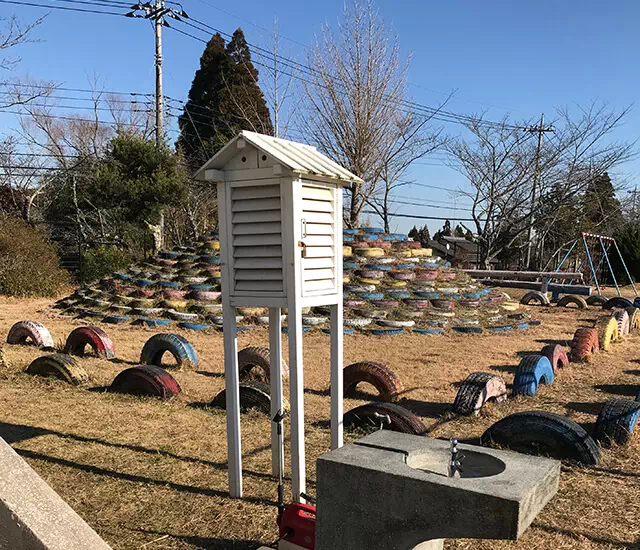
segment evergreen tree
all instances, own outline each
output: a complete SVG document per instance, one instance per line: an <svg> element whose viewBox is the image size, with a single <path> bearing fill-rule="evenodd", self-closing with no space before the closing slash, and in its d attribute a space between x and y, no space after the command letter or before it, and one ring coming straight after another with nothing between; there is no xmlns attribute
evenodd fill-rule
<svg viewBox="0 0 640 550"><path fill-rule="evenodd" d="M419 239L423 247L427 247L428 246L431 239L429 230L426 224L420 229L419 234Z"/></svg>
<svg viewBox="0 0 640 550"><path fill-rule="evenodd" d="M457 224L455 228L454 236L457 237L461 238L465 237L465 233L463 228L462 228L460 224Z"/></svg>
<svg viewBox="0 0 640 550"><path fill-rule="evenodd" d="M472 242L474 242L474 236L471 230L467 229L464 235L464 238L469 241Z"/></svg>
<svg viewBox="0 0 640 550"><path fill-rule="evenodd" d="M582 205L583 217L581 231L588 231L610 236L621 226L622 220L622 211L620 203L615 195L615 189L607 172L594 178L588 186L582 201Z"/></svg>
<svg viewBox="0 0 640 550"><path fill-rule="evenodd" d="M448 220L446 220L442 228L443 229L438 230L434 235L434 240L438 240L442 237L446 236L449 237L452 235L451 222Z"/></svg>
<svg viewBox="0 0 640 550"><path fill-rule="evenodd" d="M408 237L416 241L420 240L419 237L419 232L416 226L414 225L412 229L408 232Z"/></svg>
<svg viewBox="0 0 640 550"><path fill-rule="evenodd" d="M238 28L226 48L224 39L217 32L208 42L200 60L200 67L195 74L184 111L179 120L180 135L176 144L185 158L187 164L191 170L196 170L241 130L249 130L272 135L273 129L268 108L258 84L258 73L251 61L251 55L242 31Z"/></svg>

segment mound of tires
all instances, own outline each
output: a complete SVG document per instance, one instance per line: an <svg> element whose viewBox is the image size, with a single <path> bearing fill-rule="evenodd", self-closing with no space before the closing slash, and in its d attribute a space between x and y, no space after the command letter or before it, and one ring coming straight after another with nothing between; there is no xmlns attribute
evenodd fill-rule
<svg viewBox="0 0 640 550"><path fill-rule="evenodd" d="M600 458L600 449L592 437L580 426L568 418L557 414L543 411L530 411L513 414L502 419L494 424L484 432L480 439L481 444L485 446L496 446L527 454L540 455L585 465L598 465Z"/></svg>

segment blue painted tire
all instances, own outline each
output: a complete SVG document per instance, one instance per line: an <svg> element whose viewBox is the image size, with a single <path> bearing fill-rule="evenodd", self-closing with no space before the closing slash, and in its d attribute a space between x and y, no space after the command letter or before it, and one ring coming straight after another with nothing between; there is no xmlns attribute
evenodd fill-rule
<svg viewBox="0 0 640 550"><path fill-rule="evenodd" d="M142 325L150 327L166 326L171 324L173 322L168 319L161 319L143 318L139 318L132 323L135 325Z"/></svg>
<svg viewBox="0 0 640 550"><path fill-rule="evenodd" d="M358 263L350 262L344 262L343 265L343 269L346 270L354 270L359 268L359 264Z"/></svg>
<svg viewBox="0 0 640 550"><path fill-rule="evenodd" d="M150 364L162 367L162 357L168 351L174 358L179 368L185 366L194 367L198 365L198 359L194 348L186 339L179 335L170 334L157 334L150 338L145 344L141 352L140 363L145 364Z"/></svg>
<svg viewBox="0 0 640 550"><path fill-rule="evenodd" d="M103 322L113 324L120 324L128 322L131 319L127 316L123 316L111 315L110 316L106 316L103 318Z"/></svg>
<svg viewBox="0 0 640 550"><path fill-rule="evenodd" d="M386 264L364 264L364 269L372 270L377 271L389 271L391 270L391 266Z"/></svg>
<svg viewBox="0 0 640 550"><path fill-rule="evenodd" d="M364 227L366 228L362 228L359 230L363 233L372 234L372 233L379 234L383 234L385 229L381 228L369 227Z"/></svg>
<svg viewBox="0 0 640 550"><path fill-rule="evenodd" d="M134 280L134 284L139 287L143 288L146 287L151 286L155 283L153 281L146 279L139 279L135 281Z"/></svg>
<svg viewBox="0 0 640 550"><path fill-rule="evenodd" d="M500 326L489 326L488 325L487 330L498 333L510 332L514 329L512 325L502 325Z"/></svg>
<svg viewBox="0 0 640 550"><path fill-rule="evenodd" d="M178 322L178 327L189 330L200 331L207 330L211 328L211 326L207 324L203 324L184 322L180 322L179 324Z"/></svg>
<svg viewBox="0 0 640 550"><path fill-rule="evenodd" d="M302 329L302 333L307 332L311 330L313 328L310 326L303 326ZM281 330L283 334L288 334L288 326L285 326L281 327Z"/></svg>
<svg viewBox="0 0 640 550"><path fill-rule="evenodd" d="M199 262L204 263L211 265L220 265L221 261L220 257L218 256L199 256L198 259Z"/></svg>
<svg viewBox="0 0 640 550"><path fill-rule="evenodd" d="M441 294L437 292L421 291L415 291L414 294L418 297L426 299L439 299L441 295Z"/></svg>
<svg viewBox="0 0 640 550"><path fill-rule="evenodd" d="M519 330L528 330L529 328L529 322L524 322L513 325Z"/></svg>
<svg viewBox="0 0 640 550"><path fill-rule="evenodd" d="M366 233L368 234L361 235L360 239L361 238L364 241L374 241L378 240L378 235L374 233Z"/></svg>
<svg viewBox="0 0 640 550"><path fill-rule="evenodd" d="M404 332L402 328L398 328L396 329L373 329L371 330L371 334L377 336L394 336L402 334Z"/></svg>
<svg viewBox="0 0 640 550"><path fill-rule="evenodd" d="M441 328L428 329L418 328L414 328L413 331L414 333L422 335L432 335L443 334L445 331L445 329Z"/></svg>
<svg viewBox="0 0 640 550"><path fill-rule="evenodd" d="M181 284L176 282L168 281L160 281L156 283L159 287L166 288L180 288Z"/></svg>
<svg viewBox="0 0 640 550"><path fill-rule="evenodd" d="M355 240L355 238L353 235L345 234L347 235L343 235L343 242L347 243L356 241Z"/></svg>
<svg viewBox="0 0 640 550"><path fill-rule="evenodd" d="M361 298L367 300L380 300L384 299L384 294L382 293L355 293Z"/></svg>
<svg viewBox="0 0 640 550"><path fill-rule="evenodd" d="M131 276L127 274L117 273L112 273L112 278L118 280L126 281L131 279Z"/></svg>
<svg viewBox="0 0 640 550"><path fill-rule="evenodd" d="M395 269L401 269L399 270L408 269L413 269L415 268L415 264L413 263L401 263L395 265Z"/></svg>
<svg viewBox="0 0 640 550"><path fill-rule="evenodd" d="M346 335L351 335L355 334L355 330L354 329L344 328L343 330L343 334ZM321 331L326 334L331 334L331 330L328 328L322 328Z"/></svg>
<svg viewBox="0 0 640 550"><path fill-rule="evenodd" d="M512 389L512 395L519 395L532 396L536 394L540 384L545 384L550 385L554 383L554 375L551 363L548 358L540 355L528 355L523 357L516 372Z"/></svg>
<svg viewBox="0 0 640 550"><path fill-rule="evenodd" d="M467 334L479 334L483 333L483 329L478 326L454 326L450 328L453 332Z"/></svg>
<svg viewBox="0 0 640 550"><path fill-rule="evenodd" d="M391 298L396 299L406 299L411 297L411 293L407 291L401 290L403 291L399 291L389 290L387 293Z"/></svg>
<svg viewBox="0 0 640 550"><path fill-rule="evenodd" d="M180 255L176 252L170 251L160 251L159 253L159 257L165 259L175 259Z"/></svg>
<svg viewBox="0 0 640 550"><path fill-rule="evenodd" d="M605 402L601 409L595 425L594 436L604 447L610 447L613 442L621 445L625 445L630 441L632 433L640 417L640 402L626 399L618 399L614 398Z"/></svg>
<svg viewBox="0 0 640 550"><path fill-rule="evenodd" d="M343 235L355 235L358 233L358 229L343 228Z"/></svg>
<svg viewBox="0 0 640 550"><path fill-rule="evenodd" d="M476 301L481 299L482 294L479 292L475 292L473 293L464 293L463 292L462 297L467 299Z"/></svg>
<svg viewBox="0 0 640 550"><path fill-rule="evenodd" d="M215 285L207 284L191 284L187 286L187 289L191 290L202 291L208 291L213 289Z"/></svg>

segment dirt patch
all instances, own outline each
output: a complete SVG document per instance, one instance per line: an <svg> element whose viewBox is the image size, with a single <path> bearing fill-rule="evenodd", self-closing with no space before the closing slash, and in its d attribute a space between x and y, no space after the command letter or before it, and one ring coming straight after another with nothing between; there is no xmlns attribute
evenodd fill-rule
<svg viewBox="0 0 640 550"><path fill-rule="evenodd" d="M59 382L27 376L23 371L40 352L32 348L5 345L5 356L11 367L0 371L0 435L7 440L114 549L250 549L276 540L276 482L270 476L269 420L256 414L242 415L245 500L230 500L227 494L225 413L193 405L209 402L224 386L222 335L180 331L195 345L201 362L196 369L173 372L184 391L170 403L107 393L103 390L122 369L137 363L144 342L156 331L129 326L104 326L116 346L117 360L109 361L88 357L81 361L91 377L90 388L77 389ZM572 364L560 373L554 386L542 387L536 397L512 399L500 405L488 405L477 418L456 418L448 412L460 381L473 371L499 372L509 385L523 352L538 351L549 342L568 344L577 326L591 322L600 312L531 307L543 325L511 334L377 337L345 336L345 364L365 360L385 361L397 372L405 388L400 402L423 418L430 436L473 440L498 419L518 411L541 409L565 414L590 429L603 400L640 391L640 335L633 335L587 365ZM563 468L560 491L520 541L447 541L444 547L462 549L609 549L638 548L640 505L640 436L635 435L628 447L603 450L601 466L593 469ZM329 448L329 337L317 331L304 334L306 441L310 493L314 494L315 458ZM14 322L28 318L45 322L57 342L63 342L69 331L85 323L64 317L48 309L49 300L0 300L0 334L5 335ZM268 344L265 328L239 334L239 347ZM345 410L364 403L362 399L345 399Z"/></svg>

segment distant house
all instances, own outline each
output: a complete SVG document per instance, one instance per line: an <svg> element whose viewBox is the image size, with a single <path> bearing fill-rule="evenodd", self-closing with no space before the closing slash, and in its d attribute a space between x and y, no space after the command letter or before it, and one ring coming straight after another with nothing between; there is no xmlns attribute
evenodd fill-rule
<svg viewBox="0 0 640 550"><path fill-rule="evenodd" d="M477 244L468 240L463 237L446 236L442 236L437 240L430 240L429 247L433 249L433 254L446 259L451 262L454 266L468 269L473 268L477 268L478 264L479 252ZM497 264L497 261L492 262Z"/></svg>

